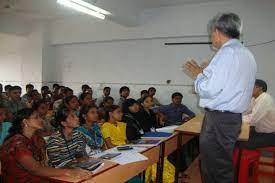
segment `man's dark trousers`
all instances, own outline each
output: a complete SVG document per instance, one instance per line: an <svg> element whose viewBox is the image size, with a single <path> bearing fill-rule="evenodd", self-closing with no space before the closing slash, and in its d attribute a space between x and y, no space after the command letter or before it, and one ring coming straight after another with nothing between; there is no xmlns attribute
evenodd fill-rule
<svg viewBox="0 0 275 183"><path fill-rule="evenodd" d="M234 172L232 159L234 147L238 138L240 131L241 131L242 115L238 113L225 112L217 111L213 111L207 110L204 118L201 132L200 137L200 159L202 182L205 183L232 183L234 180Z"/></svg>

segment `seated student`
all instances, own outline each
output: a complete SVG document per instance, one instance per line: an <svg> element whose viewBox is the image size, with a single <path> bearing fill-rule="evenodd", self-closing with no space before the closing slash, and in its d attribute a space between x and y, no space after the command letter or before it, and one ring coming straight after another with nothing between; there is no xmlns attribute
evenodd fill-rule
<svg viewBox="0 0 275 183"><path fill-rule="evenodd" d="M160 124L159 126L156 117L156 115L151 108L152 108L153 104L153 100L151 96L146 96L141 100L141 104L142 108L141 107L139 118L140 124L144 132L154 132L157 127L160 127Z"/></svg>
<svg viewBox="0 0 275 183"><path fill-rule="evenodd" d="M140 94L142 96L136 101L141 104L142 100L143 100L143 98L149 95L149 92L146 90L142 90Z"/></svg>
<svg viewBox="0 0 275 183"><path fill-rule="evenodd" d="M122 119L122 113L120 107L116 105L113 105L108 108L107 107L106 113L105 120L109 122L106 122L102 125L101 130L104 140L108 149L113 147L127 144L126 131L126 124L122 122L120 122ZM135 176L125 183L140 183L142 182L140 178L137 176Z"/></svg>
<svg viewBox="0 0 275 183"><path fill-rule="evenodd" d="M247 121L250 123L252 130L251 128L249 139L246 143L241 143L241 147L249 149L253 149L252 150L257 148L271 146L275 146L275 110L274 100L273 100L272 96L267 93L267 85L265 81L257 79L253 90L253 97L251 109L244 114L243 121Z"/></svg>
<svg viewBox="0 0 275 183"><path fill-rule="evenodd" d="M101 106L100 107L98 111L99 115L99 119L100 121L104 121L105 112L107 108L111 107L114 103L114 99L112 97L108 96L106 97L105 97L103 101Z"/></svg>
<svg viewBox="0 0 275 183"><path fill-rule="evenodd" d="M104 99L101 107L106 108L107 108L113 105L114 104L114 100L113 97L107 96L109 97L105 97Z"/></svg>
<svg viewBox="0 0 275 183"><path fill-rule="evenodd" d="M33 90L34 90L34 86L31 84L27 84L26 87L26 94L23 95L22 98L23 101L26 102L30 101L31 96L30 95Z"/></svg>
<svg viewBox="0 0 275 183"><path fill-rule="evenodd" d="M140 107L138 102L134 99L130 99L132 98L125 100L125 102L123 104L123 116L122 121L126 123L127 125L126 131L127 139L130 141L134 141L140 139L143 134L144 136L144 132L141 125L139 113L140 111Z"/></svg>
<svg viewBox="0 0 275 183"><path fill-rule="evenodd" d="M79 101L81 106L90 105L95 105L95 100L93 100L92 95L93 94L89 93L85 92L87 93L82 93L79 98Z"/></svg>
<svg viewBox="0 0 275 183"><path fill-rule="evenodd" d="M0 82L0 96L2 96L3 92L3 86Z"/></svg>
<svg viewBox="0 0 275 183"><path fill-rule="evenodd" d="M0 82L0 102L2 102L7 99L7 98L4 92L3 91L3 86Z"/></svg>
<svg viewBox="0 0 275 183"><path fill-rule="evenodd" d="M34 89L35 90L32 90L30 94L29 103L32 104L33 102L41 99L41 95L39 94L38 90Z"/></svg>
<svg viewBox="0 0 275 183"><path fill-rule="evenodd" d="M52 110L53 108L53 104L54 100L53 99L53 95L50 90L48 86L42 86L41 89L41 98L46 101L49 106L49 110Z"/></svg>
<svg viewBox="0 0 275 183"><path fill-rule="evenodd" d="M55 101L53 105L53 108L54 112L58 112L57 111L62 103L63 103L63 99L69 96L72 96L73 94L73 90L71 88L67 87L62 88L62 85L59 89L59 94L61 97L61 98Z"/></svg>
<svg viewBox="0 0 275 183"><path fill-rule="evenodd" d="M52 93L51 92L48 86L42 86L41 89L41 98L46 100L50 102L51 102Z"/></svg>
<svg viewBox="0 0 275 183"><path fill-rule="evenodd" d="M98 113L97 108L95 105L91 105L89 106L83 106L80 111L80 121L82 125L83 126L78 127L76 130L80 132L85 136L87 145L89 146L91 151L88 155L100 153L104 147L104 140L101 132L100 127L98 124Z"/></svg>
<svg viewBox="0 0 275 183"><path fill-rule="evenodd" d="M69 110L73 112L78 116L79 116L79 105L78 98L74 95L70 95L72 96L65 97L63 101L63 104L60 106L65 107Z"/></svg>
<svg viewBox="0 0 275 183"><path fill-rule="evenodd" d="M102 104L105 98L110 96L111 88L109 87L104 87L103 91L103 95L101 97L97 99L97 106L102 107Z"/></svg>
<svg viewBox="0 0 275 183"><path fill-rule="evenodd" d="M46 100L41 99L39 100L34 102L32 107L38 114L42 120L43 125L43 129L38 131L43 136L47 136L51 135L54 131L55 129L52 125L51 123L53 119L53 116L49 116L48 113L49 106Z"/></svg>
<svg viewBox="0 0 275 183"><path fill-rule="evenodd" d="M62 167L71 162L76 161L80 158L86 158L88 157L85 150L86 145L85 142L85 137L80 132L73 130L79 127L79 118L75 114L75 113L66 108L60 108L56 115L56 122L60 125L60 130L53 134L49 139L46 147L49 160L49 164L53 167Z"/></svg>
<svg viewBox="0 0 275 183"><path fill-rule="evenodd" d="M53 111L56 112L57 112L59 106L62 102L62 101L66 96L65 97L66 87L64 86L59 86L57 90L56 96L54 93L53 98Z"/></svg>
<svg viewBox="0 0 275 183"><path fill-rule="evenodd" d="M88 89L86 89L84 93L90 93L93 97L93 90L90 86Z"/></svg>
<svg viewBox="0 0 275 183"><path fill-rule="evenodd" d="M82 93L90 93L93 97L93 90L89 85L85 84L83 85L82 85L81 89L82 87ZM80 94L81 94L81 93L80 92Z"/></svg>
<svg viewBox="0 0 275 183"><path fill-rule="evenodd" d="M7 100L9 97L9 91L12 86L10 85L5 85L3 95L3 98L4 96Z"/></svg>
<svg viewBox="0 0 275 183"><path fill-rule="evenodd" d="M148 90L149 96L151 96L153 99L153 107L157 107L161 106L160 101L159 103L158 98L157 100L154 96L156 92L156 89L154 87L150 87Z"/></svg>
<svg viewBox="0 0 275 183"><path fill-rule="evenodd" d="M91 176L90 172L85 170L73 169L58 169L52 168L45 166L45 155L43 150L37 147L37 146L33 140L33 136L36 130L44 128L43 127L41 120L37 113L31 109L23 109L18 112L15 120L13 123L8 136L5 141L1 149L1 159L2 181L9 183L37 183L48 182L47 178L50 177L64 176L68 176L82 178L87 178Z"/></svg>
<svg viewBox="0 0 275 183"><path fill-rule="evenodd" d="M122 118L122 114L121 109L119 106L115 105L112 106L106 109L105 121L107 121L101 127L101 131L105 142L108 149L113 147L127 144L126 129L126 124L122 122L121 123Z"/></svg>
<svg viewBox="0 0 275 183"><path fill-rule="evenodd" d="M12 125L11 123L6 121L7 117L7 112L8 112L6 108L5 108L3 104L0 104L0 145L1 147L3 143L5 138L7 137L8 133L9 130Z"/></svg>
<svg viewBox="0 0 275 183"><path fill-rule="evenodd" d="M20 97L21 95L21 87L17 86L12 86L9 90L9 99L5 104L8 110L14 115L16 115L19 110L29 107L26 102L22 101Z"/></svg>
<svg viewBox="0 0 275 183"><path fill-rule="evenodd" d="M107 148L111 148L113 147L127 144L126 129L126 124L122 122L118 122L122 120L122 114L121 110L119 106L113 105L107 109L106 115L105 117L107 122L106 122L102 125L101 130L107 146ZM172 165L166 160L165 159L164 168L164 179L167 180L167 179L170 181L164 181L167 182L172 183L174 179L173 177L174 171L174 169ZM146 171L146 182L151 182L151 180L156 178L157 177L152 178L152 174L150 177L151 171L153 169L148 169L148 171ZM132 179L127 183L138 181L141 181L136 177ZM156 171L156 164L153 168L154 172Z"/></svg>
<svg viewBox="0 0 275 183"><path fill-rule="evenodd" d="M79 94L84 93L86 93L87 90L91 88L89 85L85 84L84 83L81 87L81 93Z"/></svg>
<svg viewBox="0 0 275 183"><path fill-rule="evenodd" d="M53 102L59 99L60 99L59 96L59 91L60 85L55 83L54 85L53 83L52 92L52 100Z"/></svg>
<svg viewBox="0 0 275 183"><path fill-rule="evenodd" d="M124 102L123 106L123 110L124 114L122 119L127 125L126 129L126 133L128 141L139 140L144 133L144 131L148 132L153 131L155 131L155 126L152 124L157 122L155 121L154 123L154 114L152 110L150 115L150 108L152 104L152 99L150 96L146 96L144 100L142 105L145 106L145 109L140 110L140 107L137 101L133 99L128 99ZM165 158L164 165L164 173L163 171L164 182L168 183L169 182L174 182L174 178L175 170L174 166ZM155 181L156 178L155 175L151 175L151 174L156 172L156 164L152 166L152 171L151 173L149 168L146 172L146 182Z"/></svg>
<svg viewBox="0 0 275 183"><path fill-rule="evenodd" d="M185 122L189 120L194 117L195 117L195 114L186 106L182 104L182 100L183 96L181 93L177 92L176 92L172 94L172 103L168 105L162 106L159 108L159 112L163 113L167 118L167 120L165 124L166 126L173 125L177 124L181 122Z"/></svg>
<svg viewBox="0 0 275 183"><path fill-rule="evenodd" d="M82 93L89 93L93 94L92 88L88 85L87 84L83 84L81 87L81 91L78 95L78 99Z"/></svg>
<svg viewBox="0 0 275 183"><path fill-rule="evenodd" d="M121 87L119 91L120 95L120 98L118 102L118 106L122 107L124 101L129 97L130 91L129 87L125 86L124 86L122 87Z"/></svg>

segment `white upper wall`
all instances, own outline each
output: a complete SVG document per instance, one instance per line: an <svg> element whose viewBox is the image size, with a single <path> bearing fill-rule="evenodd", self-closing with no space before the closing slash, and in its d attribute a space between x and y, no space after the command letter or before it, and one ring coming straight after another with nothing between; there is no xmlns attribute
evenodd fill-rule
<svg viewBox="0 0 275 183"><path fill-rule="evenodd" d="M141 25L136 27L125 27L109 21L100 21L88 17L80 19L76 18L74 19L58 20L53 22L51 29L51 44L77 43L86 42L90 42L111 40L132 39L156 38L163 37L161 38L185 36L207 35L207 31L206 26L210 19L219 12L224 12L229 11L234 12L240 15L244 22L244 38L249 43L254 43L258 41L268 40L275 36L271 30L273 25L274 19L275 6L273 0L264 0L260 1L256 0L235 0L233 1L228 1L205 3L173 7L166 7L147 10L141 16Z"/></svg>
<svg viewBox="0 0 275 183"><path fill-rule="evenodd" d="M25 84L31 83L39 89L41 87L42 77L42 49L43 39L42 35L44 27L40 24L36 24L29 28L31 32L24 36L19 36L12 34L8 34L0 33L0 78L0 82L4 84L18 85L23 86L23 92Z"/></svg>
<svg viewBox="0 0 275 183"><path fill-rule="evenodd" d="M26 38L24 37L6 34L0 33L0 65L1 63L0 72L0 82L4 84L4 85L8 83L13 84L21 84L22 72L21 73L22 67L22 53L23 43L25 42Z"/></svg>

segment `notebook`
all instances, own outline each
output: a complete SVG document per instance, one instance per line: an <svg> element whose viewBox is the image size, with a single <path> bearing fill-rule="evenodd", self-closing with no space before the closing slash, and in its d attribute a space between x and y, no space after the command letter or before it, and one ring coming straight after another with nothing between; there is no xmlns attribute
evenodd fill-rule
<svg viewBox="0 0 275 183"><path fill-rule="evenodd" d="M74 168L79 168L87 170L92 171L98 168L103 162L102 160L98 159L91 159L84 162L80 162L74 163L70 166Z"/></svg>
<svg viewBox="0 0 275 183"><path fill-rule="evenodd" d="M161 140L149 140L141 139L133 142L133 146L156 146L160 144L161 142Z"/></svg>
<svg viewBox="0 0 275 183"><path fill-rule="evenodd" d="M170 137L172 134L173 133L159 132L148 132L144 134L141 138L146 139L146 138L150 139L155 138L157 139L166 138Z"/></svg>

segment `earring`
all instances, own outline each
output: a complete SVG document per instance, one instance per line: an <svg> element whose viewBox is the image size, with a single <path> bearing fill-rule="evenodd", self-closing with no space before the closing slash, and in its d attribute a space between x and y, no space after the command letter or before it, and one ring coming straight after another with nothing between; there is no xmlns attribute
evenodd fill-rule
<svg viewBox="0 0 275 183"><path fill-rule="evenodd" d="M24 119L23 122L24 122L24 126L27 127L28 127L27 122L26 124L26 119Z"/></svg>

